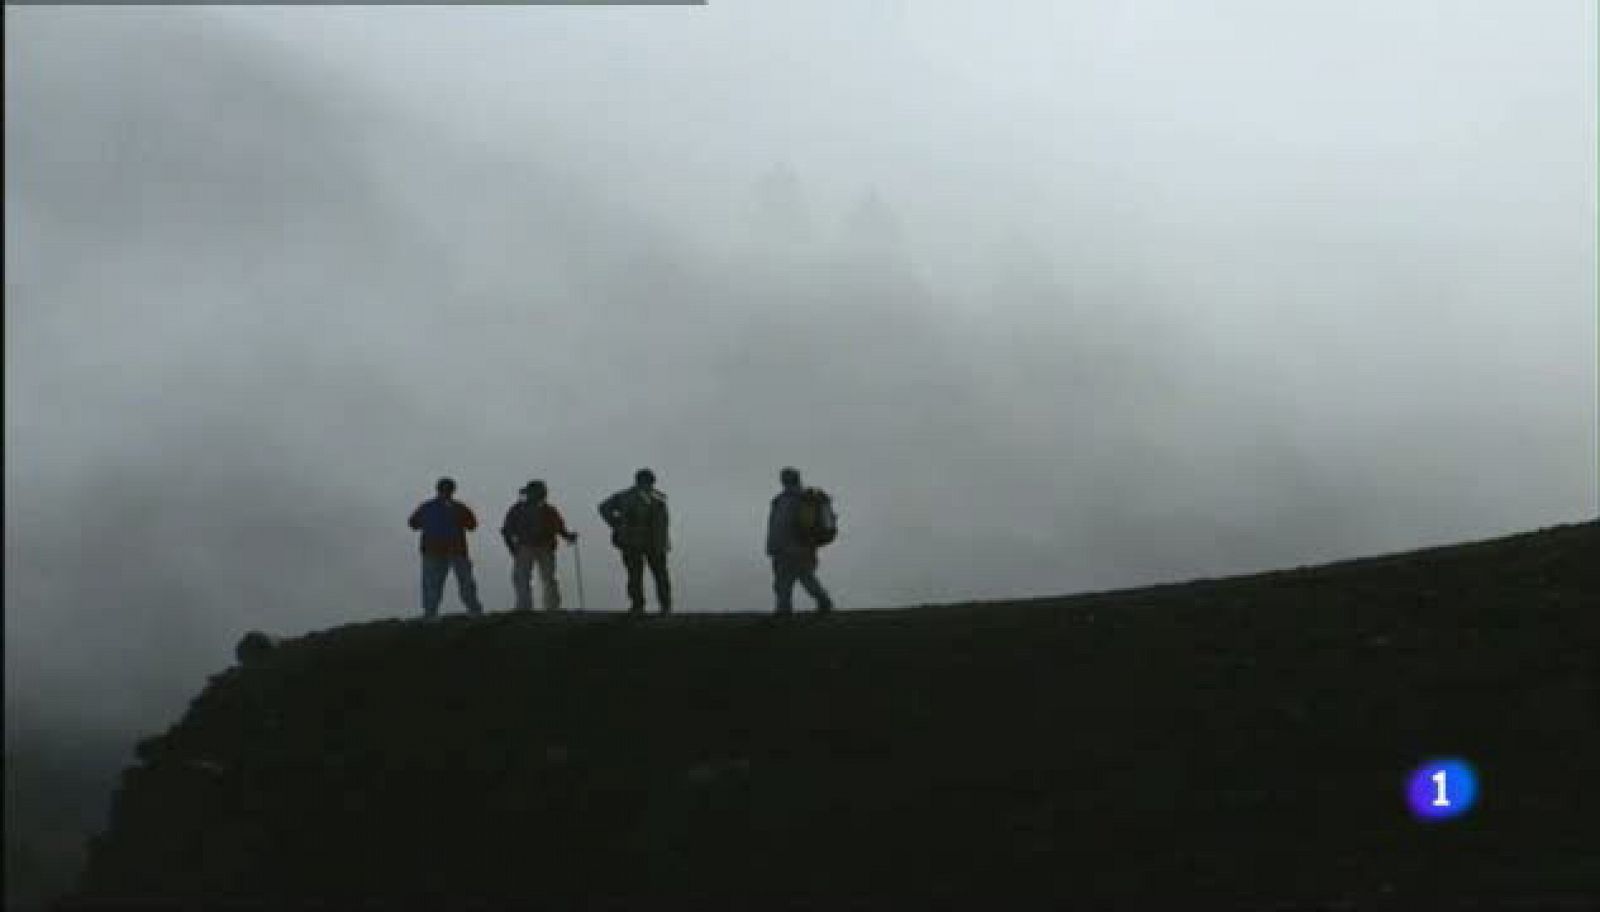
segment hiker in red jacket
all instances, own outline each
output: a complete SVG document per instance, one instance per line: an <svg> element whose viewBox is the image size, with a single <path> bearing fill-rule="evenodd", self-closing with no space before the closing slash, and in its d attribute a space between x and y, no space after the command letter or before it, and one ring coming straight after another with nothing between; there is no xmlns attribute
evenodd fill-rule
<svg viewBox="0 0 1600 912"><path fill-rule="evenodd" d="M466 532L477 528L477 521L471 509L453 498L456 485L452 478L440 478L436 484L437 497L419 504L409 519L409 527L421 531L420 548L422 559L422 593L424 620L436 620L446 577L452 569L456 576L460 597L469 614L480 615L483 610L478 597L467 546Z"/></svg>
<svg viewBox="0 0 1600 912"><path fill-rule="evenodd" d="M577 540L577 534L569 531L559 510L547 501L548 489L542 479L529 482L522 490L522 498L507 510L501 530L502 536L513 557L512 583L516 598L515 611L530 611L534 608L531 587L533 568L538 567L545 611L560 611L561 596L557 580L555 551L558 536L571 543Z"/></svg>

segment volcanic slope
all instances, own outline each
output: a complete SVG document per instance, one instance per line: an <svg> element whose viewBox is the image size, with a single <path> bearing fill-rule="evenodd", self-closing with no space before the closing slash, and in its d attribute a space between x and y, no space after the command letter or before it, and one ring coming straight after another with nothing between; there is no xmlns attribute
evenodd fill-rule
<svg viewBox="0 0 1600 912"><path fill-rule="evenodd" d="M755 614L658 617L509 615L356 624L289 640L254 662L218 673L174 728L140 744L70 908L129 898L258 900L265 906L309 897L461 902L609 897L638 905L671 898L797 900L1043 897L1112 901L1191 896L1255 906L1292 901L1339 901L1352 908L1495 898L1554 902L1600 896L1600 805L1592 786L1600 761L1596 643L1600 643L1600 523L1588 522L1483 542L1265 574L1072 597L786 618ZM1477 768L1482 789L1475 809L1455 822L1423 824L1410 817L1402 792L1409 771L1436 755L1459 755Z"/></svg>

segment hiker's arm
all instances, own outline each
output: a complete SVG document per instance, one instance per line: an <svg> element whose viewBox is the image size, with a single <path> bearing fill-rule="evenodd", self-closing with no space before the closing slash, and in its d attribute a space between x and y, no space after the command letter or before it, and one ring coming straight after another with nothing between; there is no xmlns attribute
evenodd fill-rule
<svg viewBox="0 0 1600 912"><path fill-rule="evenodd" d="M463 528L469 531L477 529L477 521L475 515L471 509L464 504L459 504L460 510L460 521Z"/></svg>
<svg viewBox="0 0 1600 912"><path fill-rule="evenodd" d="M517 539L514 533L513 521L516 514L516 507L514 506L507 511L500 533L508 549L515 553L517 546Z"/></svg>
<svg viewBox="0 0 1600 912"><path fill-rule="evenodd" d="M599 504L598 508L599 514L608 526L616 527L618 519L617 515L618 509L617 502L622 494L613 494Z"/></svg>
<svg viewBox="0 0 1600 912"><path fill-rule="evenodd" d="M576 541L577 535L569 530L561 513L556 507L550 505L550 510L553 517L556 534L563 538L569 542Z"/></svg>
<svg viewBox="0 0 1600 912"><path fill-rule="evenodd" d="M773 503L773 511L766 521L766 553L777 557L793 547L795 543L795 498L778 498Z"/></svg>
<svg viewBox="0 0 1600 912"><path fill-rule="evenodd" d="M408 521L409 527L414 530L421 529L422 525L421 517L422 506L415 508Z"/></svg>

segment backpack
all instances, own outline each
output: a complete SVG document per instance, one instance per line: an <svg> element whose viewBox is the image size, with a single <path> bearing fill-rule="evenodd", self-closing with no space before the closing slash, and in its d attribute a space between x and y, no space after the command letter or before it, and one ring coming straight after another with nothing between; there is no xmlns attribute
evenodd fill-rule
<svg viewBox="0 0 1600 912"><path fill-rule="evenodd" d="M629 491L622 507L622 515L612 530L611 538L614 546L623 550L646 550L653 546L657 526L665 524L665 497L656 491L651 495L643 495L635 491Z"/></svg>
<svg viewBox="0 0 1600 912"><path fill-rule="evenodd" d="M837 517L828 494L817 488L807 488L801 493L794 512L795 534L800 541L812 547L822 547L834 541L838 534Z"/></svg>

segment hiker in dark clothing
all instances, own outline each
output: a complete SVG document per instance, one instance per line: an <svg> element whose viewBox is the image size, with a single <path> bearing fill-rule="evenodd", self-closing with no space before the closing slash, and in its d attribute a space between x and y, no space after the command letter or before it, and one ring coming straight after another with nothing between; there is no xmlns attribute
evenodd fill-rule
<svg viewBox="0 0 1600 912"><path fill-rule="evenodd" d="M515 611L533 611L531 580L534 568L538 568L545 611L560 610L561 596L556 576L556 557L557 537L563 538L570 543L576 541L577 535L567 529L561 513L547 501L548 489L543 480L533 480L522 489L522 498L507 511L501 530L502 536L513 557L512 583L516 598Z"/></svg>
<svg viewBox="0 0 1600 912"><path fill-rule="evenodd" d="M785 468L780 472L781 492L771 500L765 551L772 561L777 615L792 614L792 594L795 583L799 583L814 600L819 615L832 611L832 600L815 575L818 565L818 542L807 535L802 518L806 489L802 486L800 473L795 468Z"/></svg>
<svg viewBox="0 0 1600 912"><path fill-rule="evenodd" d="M440 478L436 485L437 497L419 504L409 519L409 527L421 531L420 548L422 559L422 591L423 617L428 620L436 619L446 577L452 569L456 576L460 597L469 614L481 614L483 610L478 598L467 546L466 532L477 527L476 517L469 507L453 499L456 484L451 478Z"/></svg>
<svg viewBox="0 0 1600 912"><path fill-rule="evenodd" d="M661 614L669 614L672 606L670 582L666 560L670 545L666 496L654 487L655 474L647 468L636 472L634 487L614 493L599 505L599 513L612 530L612 542L620 551L627 574L627 591L631 614L644 614L643 569L647 564L654 579Z"/></svg>

